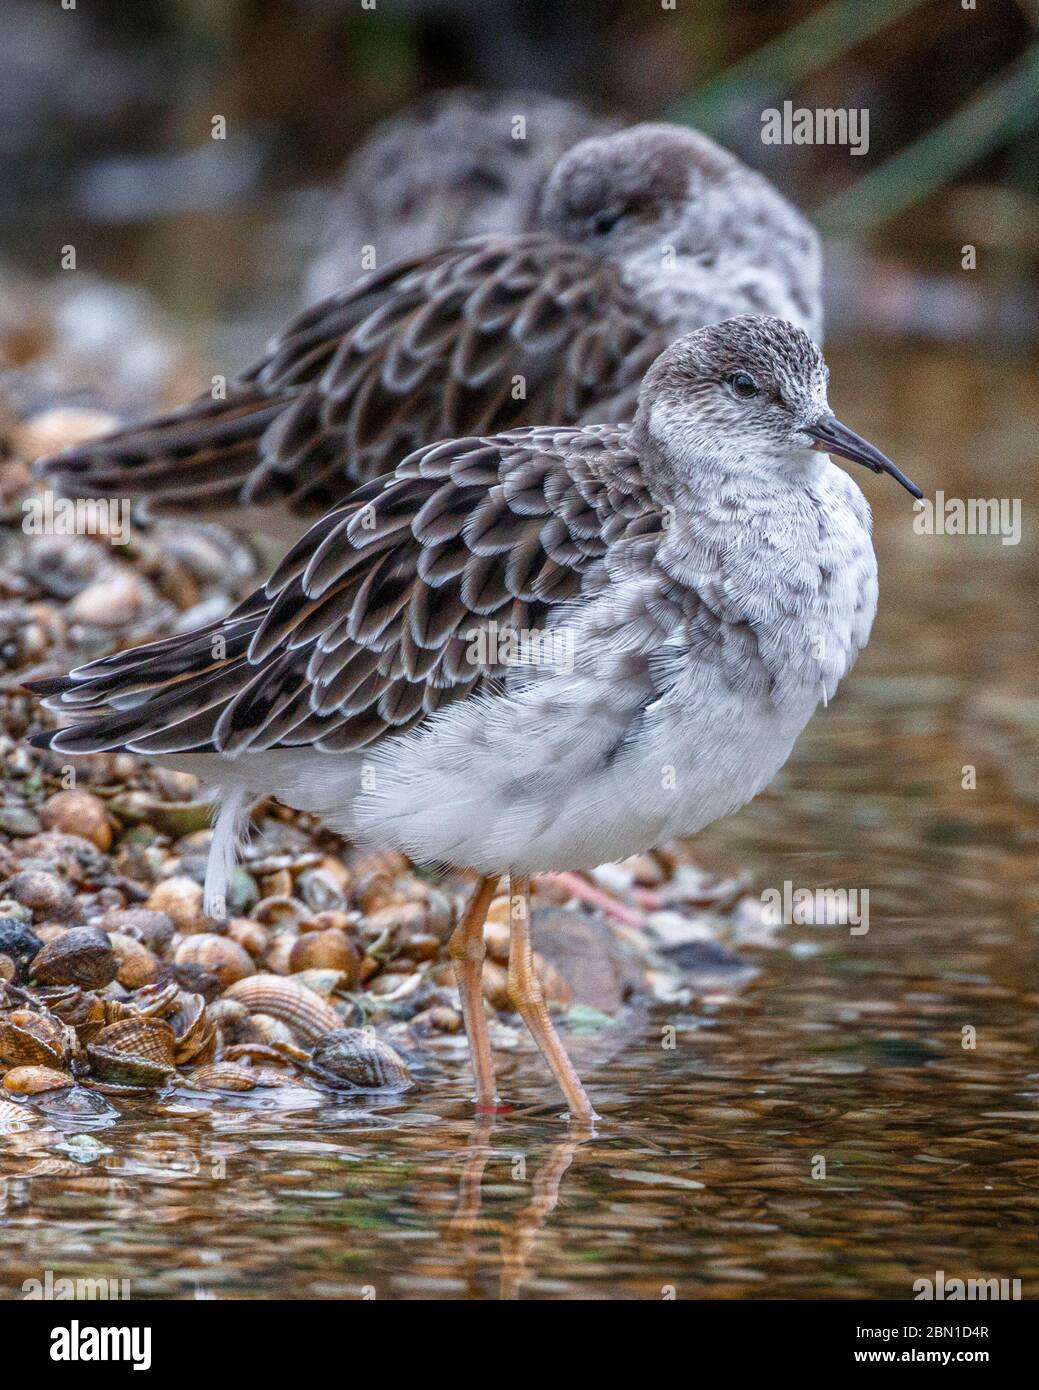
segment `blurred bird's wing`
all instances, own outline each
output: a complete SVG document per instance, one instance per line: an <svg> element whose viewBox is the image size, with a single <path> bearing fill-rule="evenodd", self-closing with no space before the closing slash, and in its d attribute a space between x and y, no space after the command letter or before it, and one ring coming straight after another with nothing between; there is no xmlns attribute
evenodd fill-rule
<svg viewBox="0 0 1039 1390"><path fill-rule="evenodd" d="M532 235L473 239L412 260L399 262L306 311L277 336L263 359L228 387L226 401L206 396L175 413L89 442L42 461L40 468L52 483L71 495L148 498L157 510L199 516L212 508L230 521L237 510L244 525L268 514L290 517L289 532L299 534L307 520L346 500L359 482L385 474L412 450L439 439L481 435L527 422L588 420L598 402L611 402L609 417L633 413L637 383L666 342L610 266L549 236Z"/></svg>
<svg viewBox="0 0 1039 1390"><path fill-rule="evenodd" d="M148 754L221 750L228 754L307 744L332 753L360 748L407 729L504 672L488 632L544 630L559 606L597 591L614 556L627 566L652 566L664 519L646 489L626 426L594 426L581 429L539 427L491 437L450 440L415 452L389 479L372 481L310 529L287 555L270 581L224 619L204 629L108 657L34 688L55 708L78 722L38 741L70 754L121 747Z"/></svg>

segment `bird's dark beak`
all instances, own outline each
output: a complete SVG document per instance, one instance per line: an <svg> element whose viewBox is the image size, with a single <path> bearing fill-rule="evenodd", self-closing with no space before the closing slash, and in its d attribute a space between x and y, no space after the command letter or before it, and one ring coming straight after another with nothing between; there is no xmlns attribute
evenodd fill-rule
<svg viewBox="0 0 1039 1390"><path fill-rule="evenodd" d="M888 473L918 500L923 496L921 489L909 479L882 453L866 440L840 422L831 414L805 427L806 432L815 440L813 447L867 466L877 473Z"/></svg>

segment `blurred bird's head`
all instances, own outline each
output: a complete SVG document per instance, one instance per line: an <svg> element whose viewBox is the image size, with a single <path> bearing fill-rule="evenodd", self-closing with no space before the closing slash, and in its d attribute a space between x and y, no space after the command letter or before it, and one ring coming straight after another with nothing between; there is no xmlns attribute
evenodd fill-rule
<svg viewBox="0 0 1039 1390"><path fill-rule="evenodd" d="M678 235L687 213L690 196L706 183L723 180L739 163L718 145L692 130L665 124L643 124L613 135L590 138L576 145L559 160L546 184L541 213L543 226L563 239L584 245L604 257L621 261L633 250L659 246Z"/></svg>
<svg viewBox="0 0 1039 1390"><path fill-rule="evenodd" d="M667 317L667 305L691 294L699 301L700 317L678 325L687 327L745 311L778 312L818 333L821 260L818 237L813 227L767 180L709 138L689 128L660 123L639 125L615 134L590 138L576 145L559 160L546 184L541 206L541 227L602 259L618 263L634 279L654 278L660 291L662 317Z"/></svg>

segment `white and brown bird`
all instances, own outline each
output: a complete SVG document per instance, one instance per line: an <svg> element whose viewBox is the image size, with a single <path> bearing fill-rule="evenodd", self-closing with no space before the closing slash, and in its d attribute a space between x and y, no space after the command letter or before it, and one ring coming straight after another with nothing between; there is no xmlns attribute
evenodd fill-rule
<svg viewBox="0 0 1039 1390"><path fill-rule="evenodd" d="M494 1100L494 1078L480 994L484 915L498 878L508 872L519 908L513 915L508 994L549 1061L574 1115L589 1115L591 1106L553 1028L533 974L525 908L530 874L592 866L695 832L752 799L776 774L820 700L829 699L869 635L878 596L869 507L854 481L828 459L825 449L889 474L921 495L884 455L834 419L827 402L827 371L819 350L801 329L774 318L745 316L681 337L651 365L632 425L545 425L427 445L323 518L293 548L268 582L225 618L200 630L106 658L33 688L73 724L37 740L66 755L124 748L201 776L221 800L207 878L207 899L217 906L245 812L255 797L272 794L354 839L398 847L415 860L470 868L480 877L471 908L451 940L481 1105Z"/></svg>
<svg viewBox="0 0 1039 1390"><path fill-rule="evenodd" d="M769 182L702 135L670 125L646 125L579 143L558 162L542 195L539 232L475 238L393 264L305 312L271 343L267 356L227 386L225 399L206 395L173 413L83 444L42 461L39 468L51 485L72 496L147 499L153 511L254 527L289 542L360 483L390 471L405 454L434 440L488 433L530 423L630 420L640 381L656 355L679 334L742 312L774 313L816 332L819 320L819 246L815 231Z"/></svg>

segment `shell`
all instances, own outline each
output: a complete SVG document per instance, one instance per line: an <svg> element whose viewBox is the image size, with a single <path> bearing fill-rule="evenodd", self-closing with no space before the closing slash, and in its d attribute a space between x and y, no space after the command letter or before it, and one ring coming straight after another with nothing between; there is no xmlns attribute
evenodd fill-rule
<svg viewBox="0 0 1039 1390"><path fill-rule="evenodd" d="M207 1015L219 1033L224 1044L234 1042L249 1022L250 1016L245 1006L237 1001L222 998L215 1001L207 1007Z"/></svg>
<svg viewBox="0 0 1039 1390"><path fill-rule="evenodd" d="M163 834L176 837L209 825L213 808L208 800L196 801L172 801L162 800L147 792L137 790L127 792L114 797L109 804L111 810L123 823L131 825L142 824L150 825Z"/></svg>
<svg viewBox="0 0 1039 1390"><path fill-rule="evenodd" d="M243 1003L251 1012L267 1014L288 1024L300 1040L307 1043L314 1043L329 1031L340 1028L340 1020L335 1011L313 991L291 980L268 974L261 974L239 981L226 991L223 997Z"/></svg>
<svg viewBox="0 0 1039 1390"><path fill-rule="evenodd" d="M294 1041L292 1031L287 1024L269 1015L259 1013L250 1016L240 1032L239 1041L246 1043L257 1043L271 1046L281 1043L292 1045Z"/></svg>
<svg viewBox="0 0 1039 1390"><path fill-rule="evenodd" d="M296 930L309 916L308 908L296 898L282 894L266 896L253 909L252 916L256 921L273 930Z"/></svg>
<svg viewBox="0 0 1039 1390"><path fill-rule="evenodd" d="M279 1063L288 1061L303 1064L309 1063L310 1057L307 1052L290 1044L279 1043L270 1045L246 1042L231 1046L226 1050L224 1061L235 1061L240 1058L259 1059Z"/></svg>
<svg viewBox="0 0 1039 1390"><path fill-rule="evenodd" d="M441 943L435 935L428 933L417 933L405 942L402 947L402 952L405 957L414 961L432 960L438 953Z"/></svg>
<svg viewBox="0 0 1039 1390"><path fill-rule="evenodd" d="M0 1021L0 1060L9 1066L54 1066L62 1069L71 1055L75 1039L74 1033L58 1019L26 1009L17 1009Z"/></svg>
<svg viewBox="0 0 1039 1390"><path fill-rule="evenodd" d="M12 1069L4 1076L3 1085L10 1093L32 1095L74 1085L74 1077L68 1072L44 1066L20 1066Z"/></svg>
<svg viewBox="0 0 1039 1390"><path fill-rule="evenodd" d="M267 972L279 975L288 975L292 973L291 964L291 955L298 939L297 935L289 930L278 933L266 954L264 962Z"/></svg>
<svg viewBox="0 0 1039 1390"><path fill-rule="evenodd" d="M41 821L45 829L58 830L64 833L79 836L92 842L101 852L107 852L112 842L112 829L105 805L89 791L67 790L53 794L42 807Z"/></svg>
<svg viewBox="0 0 1039 1390"><path fill-rule="evenodd" d="M106 913L99 923L100 928L105 931L131 937L140 942L160 958L167 950L173 938L174 926L168 914L143 908L114 909Z"/></svg>
<svg viewBox="0 0 1039 1390"><path fill-rule="evenodd" d="M175 928L184 934L206 932L210 924L203 911L203 887L192 879L184 876L176 876L158 882L144 905L148 911L163 913L171 920Z"/></svg>
<svg viewBox="0 0 1039 1390"><path fill-rule="evenodd" d="M257 1081L254 1073L248 1068L225 1062L200 1067L189 1074L188 1080L191 1085L200 1089L212 1090L245 1091L255 1088Z"/></svg>
<svg viewBox="0 0 1039 1390"><path fill-rule="evenodd" d="M102 988L114 979L118 968L118 962L107 935L95 927L69 928L44 947L31 962L30 974L43 984L75 984L91 988Z"/></svg>
<svg viewBox="0 0 1039 1390"><path fill-rule="evenodd" d="M484 960L482 974L482 991L484 999L497 1011L503 1011L511 1008L508 993L507 971L505 967L491 960Z"/></svg>
<svg viewBox="0 0 1039 1390"><path fill-rule="evenodd" d="M315 1047L307 1070L319 1080L335 1088L366 1090L406 1090L415 1083L405 1062L395 1050L370 1029L339 1029L325 1035Z"/></svg>
<svg viewBox="0 0 1039 1390"><path fill-rule="evenodd" d="M246 949L228 937L209 933L195 933L181 942L174 953L174 961L179 966L192 965L200 966L214 976L224 991L231 985L256 973L253 961Z"/></svg>
<svg viewBox="0 0 1039 1390"><path fill-rule="evenodd" d="M463 1027L463 1019L461 1013L449 1005L435 1005L427 1011L425 1016L431 1028L436 1032L453 1034L461 1031Z"/></svg>
<svg viewBox="0 0 1039 1390"><path fill-rule="evenodd" d="M92 992L85 992L78 986L69 985L37 990L37 999L47 1007L54 1016L73 1028L80 1042L84 1044L92 1039L108 1021L105 1001Z"/></svg>
<svg viewBox="0 0 1039 1390"><path fill-rule="evenodd" d="M114 932L108 937L118 965L116 980L127 989L133 991L153 982L158 972L159 963L154 955L145 945L131 937Z"/></svg>
<svg viewBox="0 0 1039 1390"><path fill-rule="evenodd" d="M109 1051L138 1057L172 1067L175 1042L175 1036L172 1028L166 1020L137 1015L132 1015L107 1026L99 1035L97 1041L98 1045Z"/></svg>
<svg viewBox="0 0 1039 1390"><path fill-rule="evenodd" d="M28 1105L0 1098L0 1133L8 1133L29 1128L38 1118Z"/></svg>
<svg viewBox="0 0 1039 1390"><path fill-rule="evenodd" d="M155 983L144 986L136 991L131 1002L132 1011L149 1017L166 1017L178 1008L182 993L174 982L167 982L163 984ZM113 1017L110 1022L117 1021Z"/></svg>
<svg viewBox="0 0 1039 1390"><path fill-rule="evenodd" d="M344 911L347 905L347 900L342 881L325 867L318 867L301 872L296 885L296 892L309 909L314 912L335 911Z"/></svg>
<svg viewBox="0 0 1039 1390"><path fill-rule="evenodd" d="M364 938L371 943L367 952L378 959L391 959L413 934L426 933L428 917L426 906L416 902L401 902L377 910L369 914L363 925Z"/></svg>
<svg viewBox="0 0 1039 1390"><path fill-rule="evenodd" d="M281 1087L298 1083L293 1073L282 1067L268 1066L249 1067L257 1087Z"/></svg>
<svg viewBox="0 0 1039 1390"><path fill-rule="evenodd" d="M138 1015L124 1019L105 1028L87 1048L93 1076L103 1083L141 1087L154 1087L163 1085L173 1073L175 1040L172 1028L165 1021Z"/></svg>
<svg viewBox="0 0 1039 1390"><path fill-rule="evenodd" d="M175 1062L180 1063L198 1058L215 1040L215 1026L209 1017L204 998L200 995L181 992L177 1009L169 1015L167 1020L174 1032L175 1050Z"/></svg>
<svg viewBox="0 0 1039 1390"><path fill-rule="evenodd" d="M341 972L347 976L347 989L357 982L361 956L345 933L335 927L324 931L305 933L296 940L289 955L290 973L311 969L327 969Z"/></svg>
<svg viewBox="0 0 1039 1390"><path fill-rule="evenodd" d="M269 935L263 927L246 918L239 918L231 921L228 926L227 935L230 940L235 942L246 950L255 962L262 961L271 943Z"/></svg>
<svg viewBox="0 0 1039 1390"><path fill-rule="evenodd" d="M37 921L66 922L75 919L78 913L75 896L67 883L54 873L36 870L24 870L11 877L3 886L2 895L28 907Z"/></svg>
<svg viewBox="0 0 1039 1390"><path fill-rule="evenodd" d="M426 885L426 894L427 930L443 943L447 942L456 922L455 912L451 901L447 894L436 888Z"/></svg>
<svg viewBox="0 0 1039 1390"><path fill-rule="evenodd" d="M282 868L272 873L262 876L259 883L259 889L264 899L271 897L288 897L292 892L293 883L292 876L288 868Z"/></svg>

